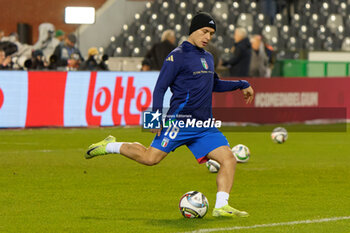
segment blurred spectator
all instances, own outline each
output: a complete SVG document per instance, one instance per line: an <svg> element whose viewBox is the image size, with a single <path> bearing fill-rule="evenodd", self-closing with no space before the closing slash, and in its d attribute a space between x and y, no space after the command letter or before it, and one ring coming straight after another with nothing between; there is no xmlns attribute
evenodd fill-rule
<svg viewBox="0 0 350 233"><path fill-rule="evenodd" d="M96 57L98 54L99 53L97 48L95 47L93 47L88 50L88 59L81 64L80 69L83 70L98 70L99 68L98 64L96 60Z"/></svg>
<svg viewBox="0 0 350 233"><path fill-rule="evenodd" d="M247 32L245 28L237 28L234 32L234 39L235 41L233 55L229 60L223 62L223 66L229 66L230 76L235 77L245 77L249 76L249 70L251 58L251 45L249 40L247 37Z"/></svg>
<svg viewBox="0 0 350 233"><path fill-rule="evenodd" d="M21 69L24 65L25 61L31 58L32 54L32 50L33 50L31 45L23 44L18 41L18 35L15 31L8 36L9 37L4 37L1 39L0 46L4 51L5 49L6 56L11 56L11 58L13 62L11 62L11 68L17 69Z"/></svg>
<svg viewBox="0 0 350 233"><path fill-rule="evenodd" d="M162 66L165 59L170 52L176 48L175 44L176 40L175 33L174 31L169 29L164 31L161 38L161 42L159 43L154 44L151 49L147 53L144 58L149 60L151 65L151 70L160 70Z"/></svg>
<svg viewBox="0 0 350 233"><path fill-rule="evenodd" d="M57 68L57 57L54 55L53 55L49 58L49 62L47 63L49 63L47 68L50 70L56 70Z"/></svg>
<svg viewBox="0 0 350 233"><path fill-rule="evenodd" d="M4 69L3 63L4 63L6 58L5 51L1 49L0 50L0 69Z"/></svg>
<svg viewBox="0 0 350 233"><path fill-rule="evenodd" d="M268 66L267 73L266 77L271 77L271 73L273 69L273 67L276 61L276 54L274 49L263 37L262 41L264 45L265 54L267 55L268 59Z"/></svg>
<svg viewBox="0 0 350 233"><path fill-rule="evenodd" d="M276 0L259 0L263 3L261 4L262 8L262 11L267 19L268 19L268 24L273 24L275 15L276 15L277 8L277 4ZM283 1L285 0L281 0Z"/></svg>
<svg viewBox="0 0 350 233"><path fill-rule="evenodd" d="M49 57L53 54L56 47L59 43L59 40L55 39L55 28L53 24L49 23L43 23L39 25L39 38L35 45L33 47L34 50L40 50L42 51L45 58L45 59L49 59Z"/></svg>
<svg viewBox="0 0 350 233"><path fill-rule="evenodd" d="M261 5L262 11L268 20L268 24L273 24L276 13L280 13L285 17L287 18L289 23L290 23L292 17L295 13L299 13L298 10L302 6L308 1L306 0L259 0L261 1ZM313 1L317 1L315 0L311 0L311 2Z"/></svg>
<svg viewBox="0 0 350 233"><path fill-rule="evenodd" d="M209 43L204 49L212 54L214 59L214 65L216 71L218 67L218 66L222 64L221 56L220 52L215 46L212 42L209 42Z"/></svg>
<svg viewBox="0 0 350 233"><path fill-rule="evenodd" d="M103 70L105 71L109 70L107 63L107 62L109 58L109 56L105 54L101 57L101 60L99 64L99 70Z"/></svg>
<svg viewBox="0 0 350 233"><path fill-rule="evenodd" d="M14 43L18 42L19 44L18 40L18 36L17 32L13 32L8 35L10 36L4 36L6 35L2 34L1 41L11 42Z"/></svg>
<svg viewBox="0 0 350 233"><path fill-rule="evenodd" d="M0 49L0 70L9 69L11 69L11 58L10 56L6 56L6 54L4 50L2 49Z"/></svg>
<svg viewBox="0 0 350 233"><path fill-rule="evenodd" d="M259 35L253 35L251 39L252 53L249 75L253 77L267 77L268 73L267 71L268 67L268 58L265 52L265 47L263 42L262 41L262 37Z"/></svg>
<svg viewBox="0 0 350 233"><path fill-rule="evenodd" d="M66 70L69 71L77 71L79 68L81 59L80 58L80 54L74 53L72 53L70 57L67 61L67 63Z"/></svg>
<svg viewBox="0 0 350 233"><path fill-rule="evenodd" d="M141 72L142 71L150 71L151 69L151 63L149 59L145 58L142 62Z"/></svg>
<svg viewBox="0 0 350 233"><path fill-rule="evenodd" d="M281 13L283 16L287 18L289 23L291 22L292 16L296 13L301 13L297 10L301 7L299 6L306 5L304 4L308 1L304 0L279 0L277 1L276 2L276 7L277 13ZM316 0L312 0L311 2L317 2Z"/></svg>
<svg viewBox="0 0 350 233"><path fill-rule="evenodd" d="M108 70L108 68L105 62L108 58L108 57L103 56L101 61L99 64L98 59L99 61L98 57L99 53L97 48L95 47L93 47L88 50L88 59L81 64L80 69L81 70Z"/></svg>
<svg viewBox="0 0 350 233"><path fill-rule="evenodd" d="M5 55L5 51L2 49L0 49L0 63L1 65L4 61L6 57Z"/></svg>
<svg viewBox="0 0 350 233"><path fill-rule="evenodd" d="M72 54L77 54L79 57L80 61L83 61L83 59L80 52L78 48L75 47L75 45L77 41L76 36L73 34L69 34L65 39L65 40L64 44L59 44L55 49L54 53L53 53L55 60L57 68L58 67L66 67L68 64L68 59L70 59Z"/></svg>
<svg viewBox="0 0 350 233"><path fill-rule="evenodd" d="M26 64L31 66L29 67L27 66L28 69L37 70L42 70L46 69L47 65L47 63L45 61L43 52L40 50L34 50L32 54L31 63L28 63Z"/></svg>
<svg viewBox="0 0 350 233"><path fill-rule="evenodd" d="M18 50L18 49L15 43L8 41L1 41L0 44L0 49L4 51L6 55L7 56L11 55L17 52Z"/></svg>
<svg viewBox="0 0 350 233"><path fill-rule="evenodd" d="M55 36L55 37L60 43L64 41L65 37L65 34L63 30L59 29L57 31L56 29Z"/></svg>

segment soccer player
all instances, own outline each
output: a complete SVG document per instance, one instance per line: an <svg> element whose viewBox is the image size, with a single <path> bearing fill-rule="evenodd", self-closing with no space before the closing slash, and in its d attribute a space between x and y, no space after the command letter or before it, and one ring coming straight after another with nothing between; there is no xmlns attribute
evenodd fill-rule
<svg viewBox="0 0 350 233"><path fill-rule="evenodd" d="M241 89L248 104L252 101L254 92L247 81L226 81L220 80L214 70L214 64L212 55L203 49L210 41L216 30L216 25L214 20L209 14L202 12L194 16L191 22L188 39L170 53L166 59L160 72L153 94L153 111L159 114L162 110L164 94L169 86L173 94L167 114L172 121L178 121L177 117L181 115L193 119L205 121L212 118L212 91L219 92L231 91ZM115 137L109 136L102 141L91 145L84 157L88 159L101 155L113 153L121 154L144 165L156 165L172 151L182 145L186 145L191 151L200 164L210 159L216 160L221 166L217 176L217 199L212 215L216 217L223 216L231 217L235 216L244 217L250 216L247 212L235 209L228 204L229 194L233 184L236 162L225 136L216 127L204 128L198 128L191 130L171 126L167 128L150 130L156 135L151 145L147 148L139 143L117 142Z"/></svg>

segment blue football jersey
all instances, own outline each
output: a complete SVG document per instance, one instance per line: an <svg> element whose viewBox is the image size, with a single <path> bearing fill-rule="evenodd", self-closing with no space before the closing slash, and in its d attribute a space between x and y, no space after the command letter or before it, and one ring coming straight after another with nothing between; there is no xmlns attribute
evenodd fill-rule
<svg viewBox="0 0 350 233"><path fill-rule="evenodd" d="M242 80L236 81L228 81L220 80L214 70L214 63L212 55L203 49L195 46L187 41L185 41L168 55L164 62L155 87L153 95L153 110L162 112L164 95L169 86L172 93L170 103L170 107L166 115L176 118L180 115L199 120L206 120L212 117L212 91L219 92L229 91L246 88L250 86L248 82Z"/></svg>

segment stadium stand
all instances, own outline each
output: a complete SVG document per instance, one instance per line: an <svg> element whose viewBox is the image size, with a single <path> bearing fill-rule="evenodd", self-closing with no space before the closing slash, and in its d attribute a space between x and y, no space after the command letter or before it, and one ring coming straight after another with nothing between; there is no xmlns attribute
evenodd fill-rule
<svg viewBox="0 0 350 233"><path fill-rule="evenodd" d="M132 20L127 24L123 24L117 34L110 36L109 43L104 49L104 54L111 58L115 57L122 58L142 58L153 45L159 41L164 30L173 29L178 42L182 42L188 34L189 25L193 15L199 11L211 12L217 22L217 32L212 41L223 57L230 56L231 49L234 44L232 36L236 27L245 27L250 35L262 35L266 46L273 49L273 54L277 59L294 58L306 58L309 51L350 51L350 0L335 0L331 1L321 0L297 0L292 3L282 5L287 1L271 1L276 3L274 16L266 12L266 1L258 0L200 0L155 0L147 3L143 11L131 16ZM130 65L125 66L116 64L112 64L117 61L112 59L108 62L112 69L124 70L124 66L130 71ZM17 51L16 58L19 70L27 59L20 59ZM137 64L130 61L128 64ZM139 70L137 65L134 70ZM100 56L104 55L100 51Z"/></svg>
<svg viewBox="0 0 350 233"><path fill-rule="evenodd" d="M216 38L213 39L213 44L225 54L232 45L232 35L235 28L239 26L246 28L250 34L259 34L263 35L268 43L275 49L277 53L287 54L291 51L296 52L303 50L312 51L316 50L337 51L347 49L350 35L350 28L345 26L350 24L350 8L346 0L328 1L313 1L309 0L299 1L299 8L294 9L294 13L289 20L285 10L277 13L274 18L273 26L269 24L269 21L262 11L262 7L263 1L249 1L245 0L225 1L216 1L210 0L198 2L196 1L182 1L180 0L172 1L154 0L156 1L147 3L145 11L135 15L135 21L128 25L124 25L122 32L118 35L114 36L106 50L109 56L128 57L137 56L141 56L149 49L152 44L160 41L160 36L163 30L170 29L175 29L177 39L184 35L187 35L188 25L194 13L200 10L211 12L218 22L218 28Z"/></svg>
<svg viewBox="0 0 350 233"><path fill-rule="evenodd" d="M108 64L109 70L114 71L140 71L143 58L141 57L110 57L108 61ZM136 70L135 68L136 66Z"/></svg>

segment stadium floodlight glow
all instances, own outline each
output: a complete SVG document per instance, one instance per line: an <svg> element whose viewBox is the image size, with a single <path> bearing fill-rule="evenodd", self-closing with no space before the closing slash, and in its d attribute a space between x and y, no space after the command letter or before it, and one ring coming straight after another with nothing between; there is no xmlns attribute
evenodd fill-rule
<svg viewBox="0 0 350 233"><path fill-rule="evenodd" d="M95 22L95 8L93 7L66 7L65 10L65 23L68 24L94 24Z"/></svg>

